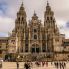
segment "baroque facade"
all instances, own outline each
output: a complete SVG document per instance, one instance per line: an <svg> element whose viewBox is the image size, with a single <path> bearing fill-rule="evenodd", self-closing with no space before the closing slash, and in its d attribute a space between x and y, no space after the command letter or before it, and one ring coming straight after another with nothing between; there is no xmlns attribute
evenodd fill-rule
<svg viewBox="0 0 69 69"><path fill-rule="evenodd" d="M52 60L68 60L69 54L69 49L68 51L69 47L68 49L69 45L69 39L65 39L65 35L64 34L60 34L59 31L58 27L57 26L56 21L54 16L54 12L52 11L51 7L47 1L47 5L44 13L44 24L41 23L41 20L39 20L37 15L34 11L34 13L31 20L30 19L28 24L27 21L27 17L25 9L23 5L23 3L22 3L20 8L18 12L17 13L17 17L15 21L15 27L12 32L11 36L7 37L8 41L7 39L8 46L7 44L8 48L7 48L8 50L7 51L8 53L17 54L21 57L24 58L25 61L26 57L28 61L28 59L31 60L35 60L33 59L38 60L36 59L43 60L49 60L47 59Z"/></svg>

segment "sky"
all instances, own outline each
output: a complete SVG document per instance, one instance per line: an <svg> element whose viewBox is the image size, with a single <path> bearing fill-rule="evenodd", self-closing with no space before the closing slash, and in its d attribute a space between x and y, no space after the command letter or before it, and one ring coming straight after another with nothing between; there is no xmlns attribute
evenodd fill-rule
<svg viewBox="0 0 69 69"><path fill-rule="evenodd" d="M47 0L0 0L0 37L4 37L8 36L8 33L12 33L10 32L14 29L15 25L15 20L17 16L16 17L17 13L18 12L22 2L23 1L23 2L27 16L27 22L30 20L33 15L34 11L34 9L36 13L39 18L39 20L40 18L43 24L44 18L44 13L46 9L47 1ZM51 7L52 11L54 11L54 15L56 20L56 23L58 27L61 34L65 34L65 37L68 38L69 38L69 0L48 0L48 1Z"/></svg>

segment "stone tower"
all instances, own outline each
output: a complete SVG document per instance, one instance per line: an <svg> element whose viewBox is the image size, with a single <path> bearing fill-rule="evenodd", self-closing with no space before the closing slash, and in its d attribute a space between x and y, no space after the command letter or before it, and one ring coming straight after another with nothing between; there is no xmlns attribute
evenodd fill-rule
<svg viewBox="0 0 69 69"><path fill-rule="evenodd" d="M25 44L25 33L27 25L26 18L26 14L25 10L23 6L23 3L22 3L20 8L17 14L17 18L15 22L15 26L16 36L17 43L16 41L17 45L16 43L17 47L17 51L21 53L22 52L24 52Z"/></svg>
<svg viewBox="0 0 69 69"><path fill-rule="evenodd" d="M29 31L30 37L29 36L30 40L30 44L29 42L30 46L30 52L33 53L37 53L42 52L42 38L41 40L42 35L41 31L42 25L41 27L41 22L38 18L37 13L36 15L35 11L32 17L32 19L29 24L30 33Z"/></svg>
<svg viewBox="0 0 69 69"><path fill-rule="evenodd" d="M55 23L54 12L52 11L50 6L48 2L47 3L46 10L44 14L44 26L46 39L47 51L50 52L51 51L52 53L53 49L53 38L55 31Z"/></svg>
<svg viewBox="0 0 69 69"><path fill-rule="evenodd" d="M15 29L13 29L12 34L9 38L9 51L10 53L14 51L17 56L17 53L20 57L21 60L21 57L23 61L30 60L34 61L35 60L39 60L43 61L44 59L45 61L48 60L46 61L55 60L57 59L58 61L58 57L60 60L60 58L62 54L61 54L63 50L63 42L65 38L66 37L62 34L60 34L55 20L54 13L51 9L51 7L47 1L46 11L45 9L44 18L44 25L42 25L41 20L40 21L36 13L34 11L33 17L32 15L31 21L30 19L28 25L26 20L27 18L24 6L23 7L23 3L22 3L18 12L17 13L17 17L15 21ZM16 52L15 50L16 48Z"/></svg>

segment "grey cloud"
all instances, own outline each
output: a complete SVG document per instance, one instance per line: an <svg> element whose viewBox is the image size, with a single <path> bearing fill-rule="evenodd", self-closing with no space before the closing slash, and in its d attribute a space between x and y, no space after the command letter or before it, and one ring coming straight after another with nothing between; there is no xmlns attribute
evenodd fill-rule
<svg viewBox="0 0 69 69"><path fill-rule="evenodd" d="M63 29L67 28L65 26L67 21L69 21L69 0L49 0L50 5L55 14L56 22L58 26L59 24L61 28L63 26L62 30ZM44 18L44 12L46 8L46 4L47 0L23 0L25 9L27 14L27 20L31 19L32 16L34 11L35 10L40 20L41 19L43 22ZM6 16L4 17L11 17L14 21L16 18L16 14L19 9L19 8L21 4L22 0L0 0L0 2L6 2L8 6L8 9L6 11ZM13 27L14 23L12 26L13 29L14 25ZM0 16L1 16L1 15L0 14ZM62 21L62 22L61 23L61 21ZM3 24L4 24L4 23L3 22Z"/></svg>

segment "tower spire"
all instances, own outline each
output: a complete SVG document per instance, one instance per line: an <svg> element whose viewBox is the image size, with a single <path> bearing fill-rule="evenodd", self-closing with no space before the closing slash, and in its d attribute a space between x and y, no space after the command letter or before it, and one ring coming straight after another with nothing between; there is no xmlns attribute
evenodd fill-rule
<svg viewBox="0 0 69 69"><path fill-rule="evenodd" d="M51 10L51 8L49 4L48 0L47 0L47 4L46 9L47 11Z"/></svg>
<svg viewBox="0 0 69 69"><path fill-rule="evenodd" d="M21 6L22 8L23 6L23 0Z"/></svg>
<svg viewBox="0 0 69 69"><path fill-rule="evenodd" d="M35 9L34 11L34 16L36 16Z"/></svg>
<svg viewBox="0 0 69 69"><path fill-rule="evenodd" d="M47 1L47 6L49 6L49 4L48 0Z"/></svg>
<svg viewBox="0 0 69 69"><path fill-rule="evenodd" d="M23 0L22 1L20 8L20 12L22 10L24 10L23 1Z"/></svg>
<svg viewBox="0 0 69 69"><path fill-rule="evenodd" d="M34 11L34 15L33 13L32 19L36 20L37 18L38 20L38 17L36 13L35 14L35 9Z"/></svg>
<svg viewBox="0 0 69 69"><path fill-rule="evenodd" d="M23 8L23 0L22 1L21 7L22 6Z"/></svg>
<svg viewBox="0 0 69 69"><path fill-rule="evenodd" d="M21 5L17 14L18 15L26 17L26 14L23 2L23 0L22 1Z"/></svg>
<svg viewBox="0 0 69 69"><path fill-rule="evenodd" d="M24 8L23 5L23 0L20 8Z"/></svg>

